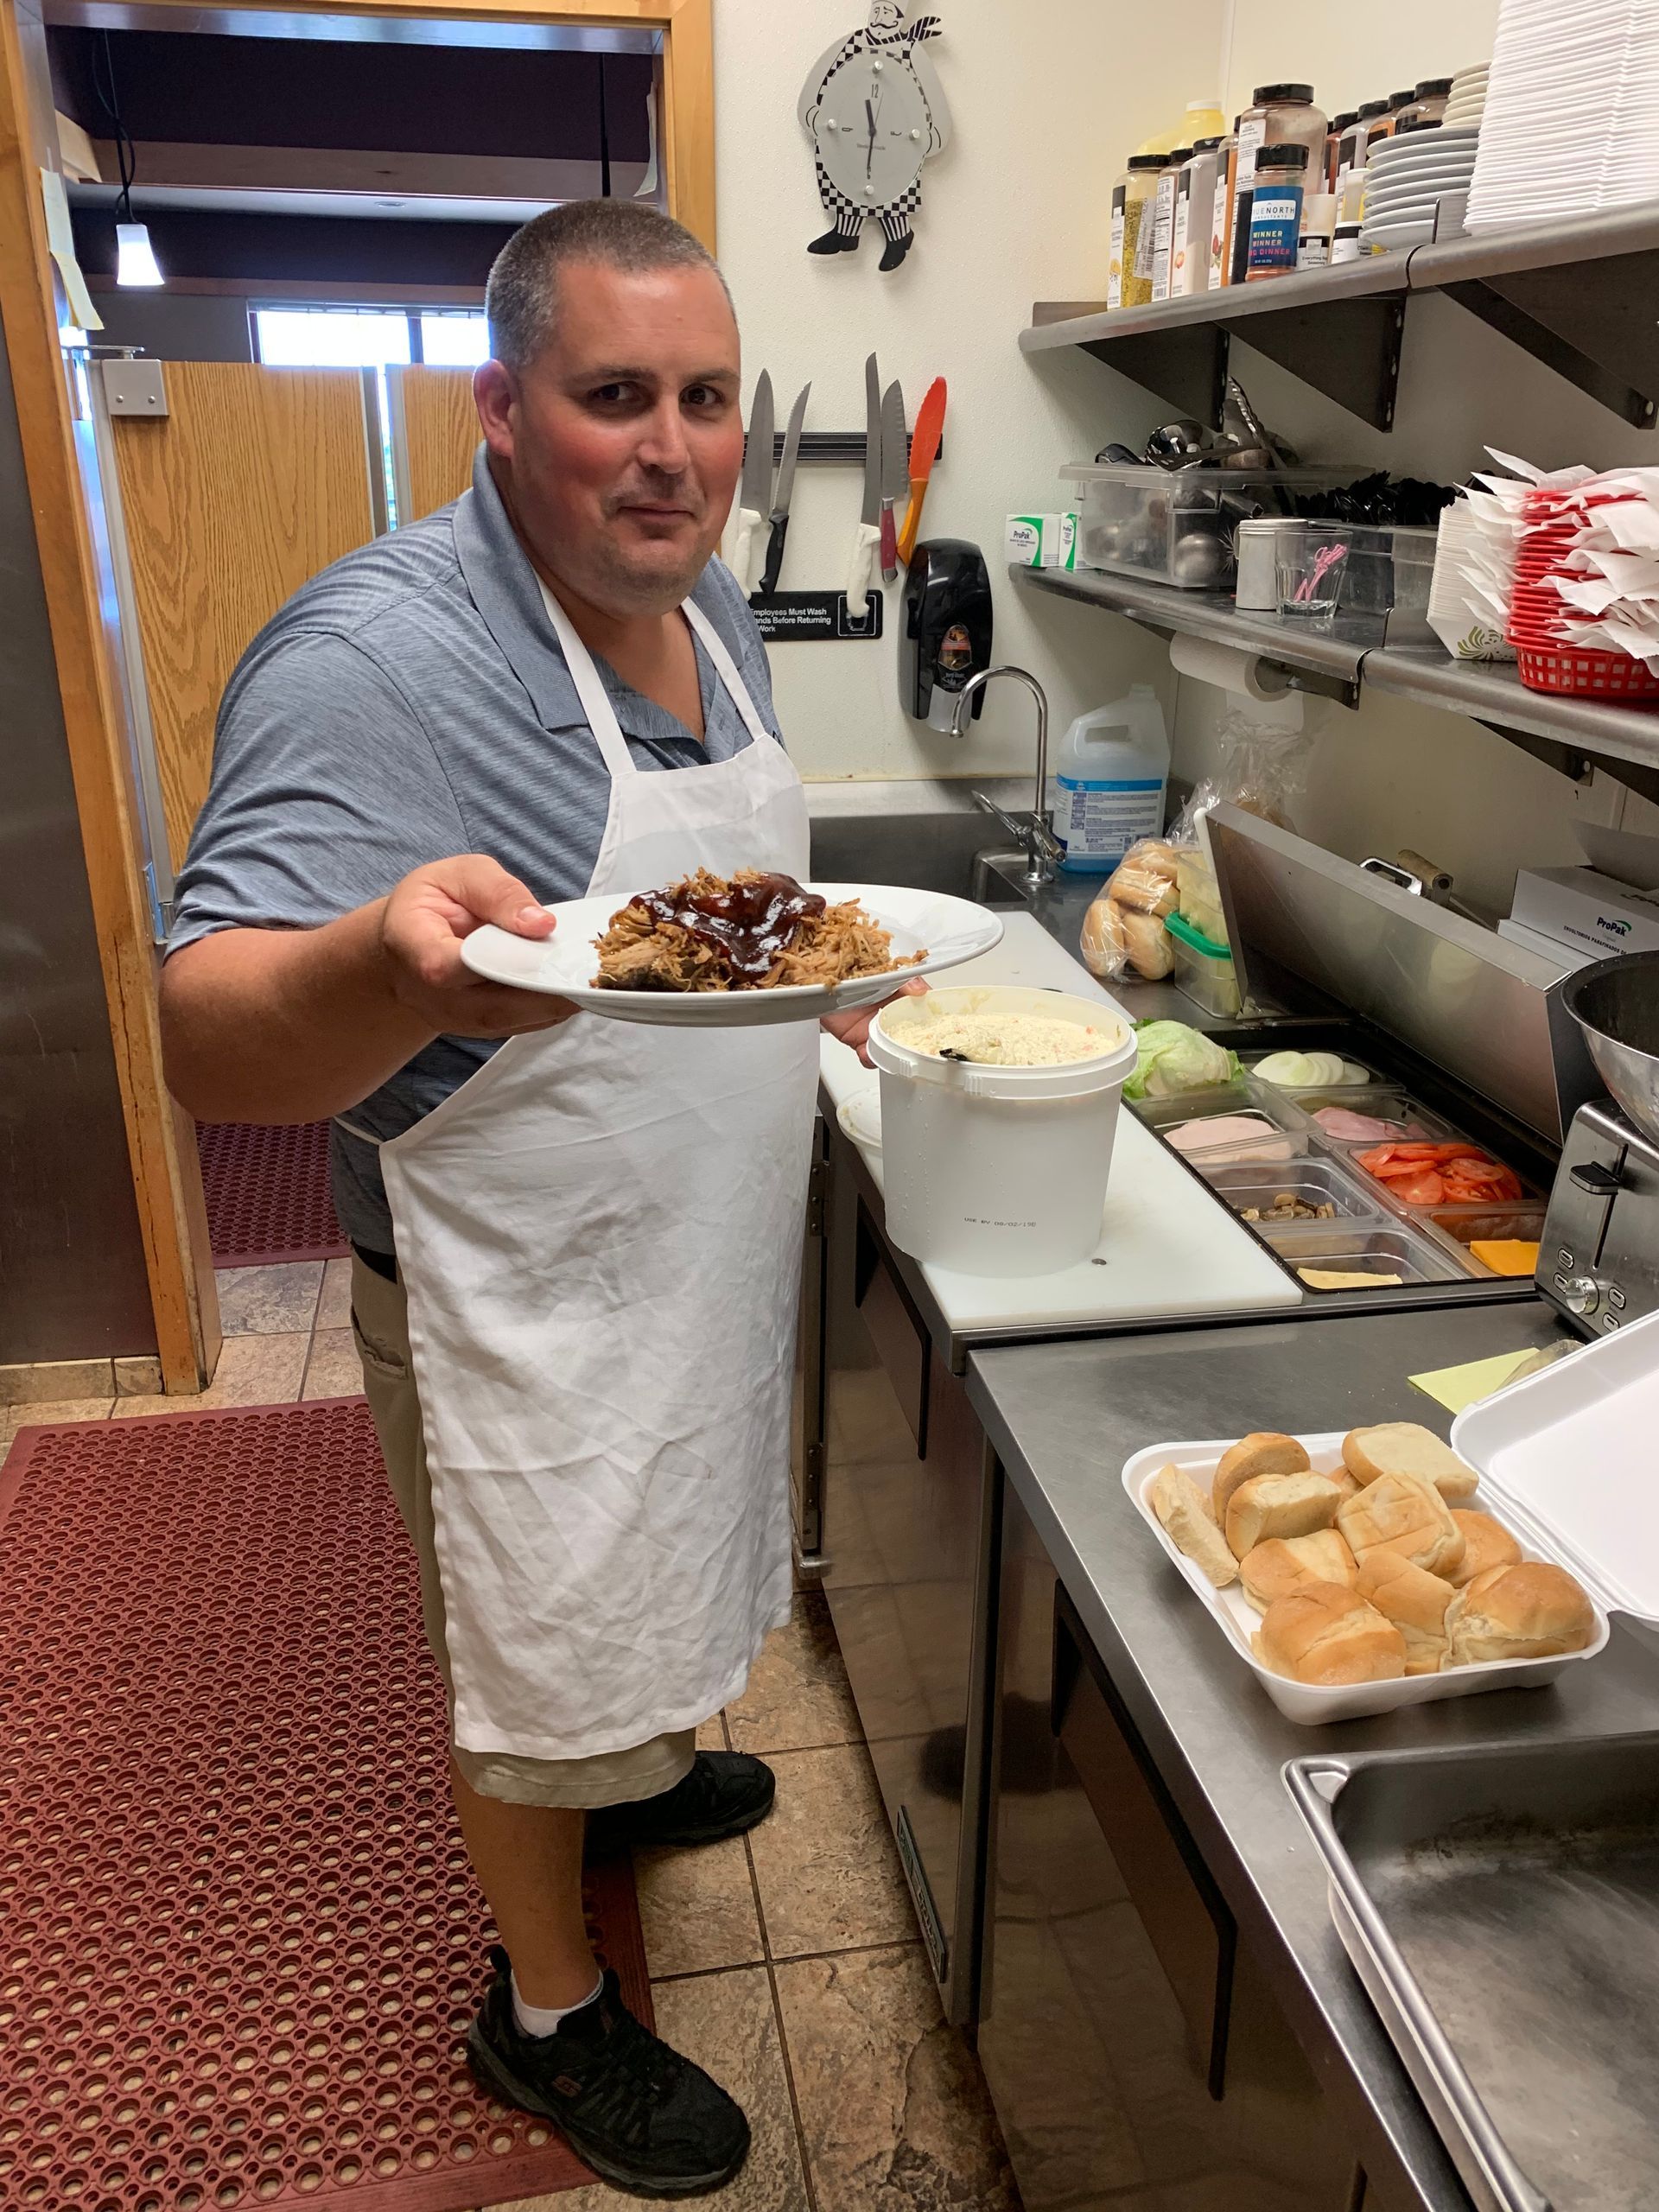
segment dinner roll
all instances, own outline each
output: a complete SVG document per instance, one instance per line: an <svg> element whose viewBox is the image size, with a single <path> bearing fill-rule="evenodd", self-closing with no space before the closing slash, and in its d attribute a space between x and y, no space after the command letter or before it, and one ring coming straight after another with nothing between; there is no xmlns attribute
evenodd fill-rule
<svg viewBox="0 0 1659 2212"><path fill-rule="evenodd" d="M1450 1503L1465 1503L1478 1489L1478 1477L1428 1429L1416 1423L1397 1422L1353 1430L1344 1440L1344 1463L1363 1486L1390 1473L1411 1475L1432 1484Z"/></svg>
<svg viewBox="0 0 1659 2212"><path fill-rule="evenodd" d="M1234 1491L1245 1481L1262 1474L1286 1474L1307 1471L1312 1465L1306 1449L1292 1436L1274 1432L1252 1432L1233 1445L1219 1461L1213 1483L1212 1494L1217 1521L1224 1521L1227 1505Z"/></svg>
<svg viewBox="0 0 1659 2212"><path fill-rule="evenodd" d="M1594 1639L1597 1625L1593 1607L1585 1591L1566 1570L1546 1562L1527 1562L1489 1569L1454 1595L1446 1619L1449 1636L1448 1665L1455 1666L1493 1660L1541 1658L1580 1650Z"/></svg>
<svg viewBox="0 0 1659 2212"><path fill-rule="evenodd" d="M1229 1500L1224 1523L1227 1541L1236 1558L1241 1559L1262 1542L1274 1538L1300 1537L1331 1526L1341 1499L1336 1486L1318 1474L1258 1475L1237 1487Z"/></svg>
<svg viewBox="0 0 1659 2212"><path fill-rule="evenodd" d="M1463 1558L1465 1541L1440 1492L1428 1483L1405 1474L1385 1474L1339 1504L1337 1522L1362 1567L1368 1553L1384 1546L1430 1573L1448 1576Z"/></svg>
<svg viewBox="0 0 1659 2212"><path fill-rule="evenodd" d="M1406 1673L1406 1646L1400 1630L1356 1591L1343 1585L1314 1584L1276 1599L1268 1608L1256 1642L1260 1657L1275 1671L1304 1683L1334 1685L1399 1679Z"/></svg>
<svg viewBox="0 0 1659 2212"><path fill-rule="evenodd" d="M1262 1612L1277 1598L1313 1582L1354 1585L1357 1567L1344 1539L1332 1527L1300 1538L1267 1540L1247 1554L1237 1570L1247 1601Z"/></svg>
<svg viewBox="0 0 1659 2212"><path fill-rule="evenodd" d="M1144 980L1154 981L1166 978L1173 970L1174 958L1168 934L1160 918L1121 908L1120 919L1128 963Z"/></svg>
<svg viewBox="0 0 1659 2212"><path fill-rule="evenodd" d="M1523 1555L1517 1541L1498 1521L1484 1512L1452 1509L1452 1519L1465 1537L1465 1548L1463 1560L1447 1577L1457 1586L1464 1586L1491 1569L1521 1563Z"/></svg>
<svg viewBox="0 0 1659 2212"><path fill-rule="evenodd" d="M1451 1584L1416 1566L1385 1545L1370 1553L1357 1569L1357 1590L1401 1630L1406 1646L1406 1673L1411 1675L1439 1672L1447 1649L1446 1615L1454 1595Z"/></svg>
<svg viewBox="0 0 1659 2212"><path fill-rule="evenodd" d="M1133 910L1160 919L1177 909L1178 892L1174 869L1147 860L1137 851L1122 861L1106 887L1110 901L1124 911Z"/></svg>
<svg viewBox="0 0 1659 2212"><path fill-rule="evenodd" d="M1172 1463L1159 1471L1148 1487L1147 1495L1159 1520L1178 1549L1192 1560L1217 1588L1225 1587L1237 1579L1239 1569L1210 1512L1204 1493L1185 1471Z"/></svg>
<svg viewBox="0 0 1659 2212"><path fill-rule="evenodd" d="M1080 938L1080 952L1085 965L1096 977L1103 981L1119 976L1128 957L1128 944L1121 910L1106 898L1096 898L1085 915Z"/></svg>

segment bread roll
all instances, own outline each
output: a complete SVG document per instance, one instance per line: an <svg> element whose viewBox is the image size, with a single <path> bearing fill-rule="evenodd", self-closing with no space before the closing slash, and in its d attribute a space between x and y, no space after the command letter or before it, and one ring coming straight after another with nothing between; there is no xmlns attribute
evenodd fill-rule
<svg viewBox="0 0 1659 2212"><path fill-rule="evenodd" d="M1333 1528L1299 1538L1268 1539L1246 1554L1238 1569L1244 1597L1259 1611L1264 1611L1275 1599L1315 1582L1354 1585L1357 1567L1344 1537Z"/></svg>
<svg viewBox="0 0 1659 2212"><path fill-rule="evenodd" d="M1175 871L1146 857L1144 849L1133 853L1122 862L1107 886L1108 896L1120 909L1160 919L1178 907L1178 892Z"/></svg>
<svg viewBox="0 0 1659 2212"><path fill-rule="evenodd" d="M1080 937L1079 950L1085 965L1098 980L1111 980L1121 975L1128 957L1128 945L1121 910L1104 896L1095 899L1086 913Z"/></svg>
<svg viewBox="0 0 1659 2212"><path fill-rule="evenodd" d="M1240 1560L1260 1543L1273 1539L1302 1537L1331 1526L1341 1500L1337 1487L1321 1476L1309 1473L1257 1476L1237 1487L1229 1501L1223 1523L1229 1548Z"/></svg>
<svg viewBox="0 0 1659 2212"><path fill-rule="evenodd" d="M1401 1630L1406 1647L1406 1673L1411 1675L1440 1672L1447 1649L1446 1615L1455 1593L1448 1582L1410 1563L1400 1554L1384 1546L1370 1553L1357 1569L1357 1590Z"/></svg>
<svg viewBox="0 0 1659 2212"><path fill-rule="evenodd" d="M1213 1483L1212 1497L1217 1521L1223 1522L1230 1497L1243 1483L1258 1475L1306 1472L1312 1465L1305 1448L1292 1436L1274 1432L1252 1432L1233 1445L1219 1461Z"/></svg>
<svg viewBox="0 0 1659 2212"><path fill-rule="evenodd" d="M1185 1472L1172 1463L1160 1471L1149 1485L1147 1495L1161 1525L1179 1550L1196 1563L1216 1588L1225 1587L1237 1579L1239 1569L1211 1514L1203 1493Z"/></svg>
<svg viewBox="0 0 1659 2212"><path fill-rule="evenodd" d="M1362 1485L1367 1485L1386 1474L1407 1474L1431 1483L1450 1503L1463 1503L1475 1493L1479 1478L1431 1431L1417 1423L1397 1422L1353 1430L1344 1440L1343 1454L1345 1465Z"/></svg>
<svg viewBox="0 0 1659 2212"><path fill-rule="evenodd" d="M1122 908L1119 912L1130 965L1146 980L1162 980L1173 972L1175 959L1167 933L1160 918Z"/></svg>
<svg viewBox="0 0 1659 2212"><path fill-rule="evenodd" d="M1399 1679L1406 1673L1406 1647L1400 1630L1353 1589L1342 1585L1315 1584L1277 1599L1268 1609L1256 1643L1262 1662L1291 1679L1310 1684L1337 1685Z"/></svg>
<svg viewBox="0 0 1659 2212"><path fill-rule="evenodd" d="M1516 1539L1498 1521L1484 1512L1452 1509L1452 1519L1465 1537L1465 1548L1463 1561L1448 1573L1450 1581L1462 1588L1488 1570L1521 1563L1523 1554Z"/></svg>
<svg viewBox="0 0 1659 2212"><path fill-rule="evenodd" d="M1489 1569L1454 1595L1446 1619L1449 1636L1448 1665L1456 1666L1494 1660L1541 1658L1583 1649L1594 1638L1597 1624L1592 1601L1573 1577L1553 1563L1530 1562Z"/></svg>
<svg viewBox="0 0 1659 2212"><path fill-rule="evenodd" d="M1336 1521L1362 1567L1368 1554L1383 1546L1428 1572L1448 1577L1464 1558L1465 1541L1444 1500L1433 1484L1406 1474L1390 1473L1374 1480L1355 1496L1341 1502Z"/></svg>

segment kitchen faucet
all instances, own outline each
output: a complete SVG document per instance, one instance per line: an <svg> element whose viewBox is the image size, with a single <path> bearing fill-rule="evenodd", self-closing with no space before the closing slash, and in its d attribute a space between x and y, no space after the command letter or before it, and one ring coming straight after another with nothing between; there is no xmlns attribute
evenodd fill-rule
<svg viewBox="0 0 1659 2212"><path fill-rule="evenodd" d="M1028 887L1039 887L1052 880L1056 863L1063 857L1065 848L1053 834L1052 812L1047 804L1047 753L1048 707L1044 688L1032 674L1020 667L1007 664L976 673L956 696L950 733L959 738L967 736L969 713L976 694L999 676L1016 678L1032 692L1037 709L1037 754L1034 808L1028 815L1008 814L982 791L974 790L971 795L978 806L998 819L1027 856L1024 880Z"/></svg>

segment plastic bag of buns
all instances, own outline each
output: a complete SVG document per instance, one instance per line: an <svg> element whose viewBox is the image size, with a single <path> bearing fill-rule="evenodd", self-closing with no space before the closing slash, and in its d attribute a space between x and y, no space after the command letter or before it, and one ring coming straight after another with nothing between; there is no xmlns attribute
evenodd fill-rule
<svg viewBox="0 0 1659 2212"><path fill-rule="evenodd" d="M1132 846L1086 913L1080 938L1080 955L1092 975L1102 982L1116 980L1128 971L1147 980L1160 980L1171 975L1174 963L1164 924L1166 916L1178 910L1179 857L1174 846L1163 840L1144 839Z"/></svg>

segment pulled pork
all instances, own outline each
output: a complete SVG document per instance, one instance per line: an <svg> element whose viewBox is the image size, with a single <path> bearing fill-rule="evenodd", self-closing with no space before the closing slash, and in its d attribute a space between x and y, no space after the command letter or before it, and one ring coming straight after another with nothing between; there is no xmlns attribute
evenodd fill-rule
<svg viewBox="0 0 1659 2212"><path fill-rule="evenodd" d="M595 988L700 993L794 986L826 987L859 976L898 971L925 957L923 952L898 962L892 957L890 933L871 920L856 901L830 906L786 875L739 870L728 880L703 870L664 890L640 894L617 912L596 945L601 958Z"/></svg>

